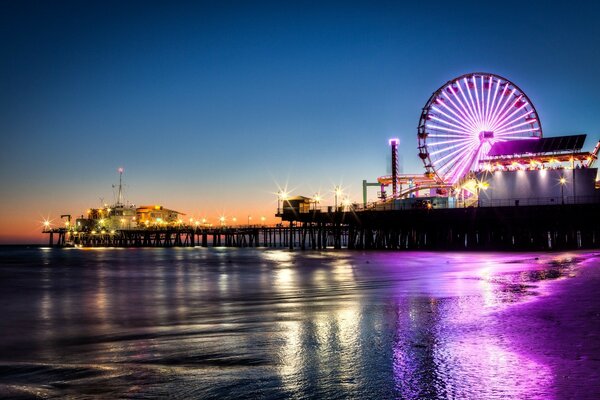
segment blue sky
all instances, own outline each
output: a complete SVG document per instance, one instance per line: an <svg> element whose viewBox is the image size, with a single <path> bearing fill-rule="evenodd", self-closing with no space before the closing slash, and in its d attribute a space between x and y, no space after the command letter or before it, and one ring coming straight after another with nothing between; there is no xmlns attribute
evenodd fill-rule
<svg viewBox="0 0 600 400"><path fill-rule="evenodd" d="M492 2L428 2L423 4L390 2L52 2L3 1L0 5L0 177L3 187L3 202L12 211L0 213L0 242L21 219L32 233L39 215L76 214L97 203L100 196L110 200L118 166L125 167L128 200L137 203L160 203L195 215L274 214L276 185L288 183L299 194L327 193L340 182L354 200L360 200L362 178L372 181L389 170L387 138L399 136L403 172L422 173L423 167L417 156L416 128L421 110L432 92L448 80L468 72L483 71L505 76L522 88L536 106L546 136L588 133L587 148L599 140L600 44L600 6L593 2Z"/></svg>

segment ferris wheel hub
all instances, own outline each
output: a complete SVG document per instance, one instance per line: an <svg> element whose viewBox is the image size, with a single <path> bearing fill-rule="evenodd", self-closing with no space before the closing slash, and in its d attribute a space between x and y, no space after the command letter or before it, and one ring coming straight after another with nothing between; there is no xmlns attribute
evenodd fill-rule
<svg viewBox="0 0 600 400"><path fill-rule="evenodd" d="M494 132L492 131L481 131L479 134L480 141L482 141L482 142L488 139L493 139L494 137Z"/></svg>

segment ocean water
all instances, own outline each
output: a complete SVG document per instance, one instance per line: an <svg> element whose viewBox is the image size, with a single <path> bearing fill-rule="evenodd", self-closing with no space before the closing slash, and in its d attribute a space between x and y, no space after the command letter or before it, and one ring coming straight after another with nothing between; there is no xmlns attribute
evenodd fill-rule
<svg viewBox="0 0 600 400"><path fill-rule="evenodd" d="M597 253L497 253L302 251L218 248L127 249L64 249L5 247L0 249L0 396L14 398L121 398L310 399L548 399L556 395L556 372L513 335L500 316L515 305L543 299L560 280L576 279L583 262L600 264Z"/></svg>

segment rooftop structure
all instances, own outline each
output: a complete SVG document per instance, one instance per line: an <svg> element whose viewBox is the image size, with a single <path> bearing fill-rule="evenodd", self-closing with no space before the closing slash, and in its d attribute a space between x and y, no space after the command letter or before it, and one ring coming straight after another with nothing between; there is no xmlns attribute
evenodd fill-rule
<svg viewBox="0 0 600 400"><path fill-rule="evenodd" d="M520 155L545 154L558 154L579 152L583 146L587 135L582 134L578 135L552 137L529 141L518 140L514 140L494 143L486 157L498 157Z"/></svg>

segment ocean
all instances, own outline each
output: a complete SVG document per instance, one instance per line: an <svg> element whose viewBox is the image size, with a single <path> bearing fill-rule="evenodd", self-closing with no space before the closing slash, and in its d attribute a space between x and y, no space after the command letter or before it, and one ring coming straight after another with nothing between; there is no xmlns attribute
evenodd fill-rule
<svg viewBox="0 0 600 400"><path fill-rule="evenodd" d="M573 309L568 300L576 293L590 297L588 284L599 282L600 252L540 253L348 251L299 251L229 248L68 249L0 246L0 396L7 398L154 398L243 399L540 399L563 398L580 390L580 398L600 396L597 380L600 361L599 328L600 305L588 300L584 308ZM560 335L582 335L582 346L576 347L579 336L572 336L573 346L561 344ZM568 330L569 323L580 323L577 333ZM579 376L572 377L564 370L576 370Z"/></svg>

